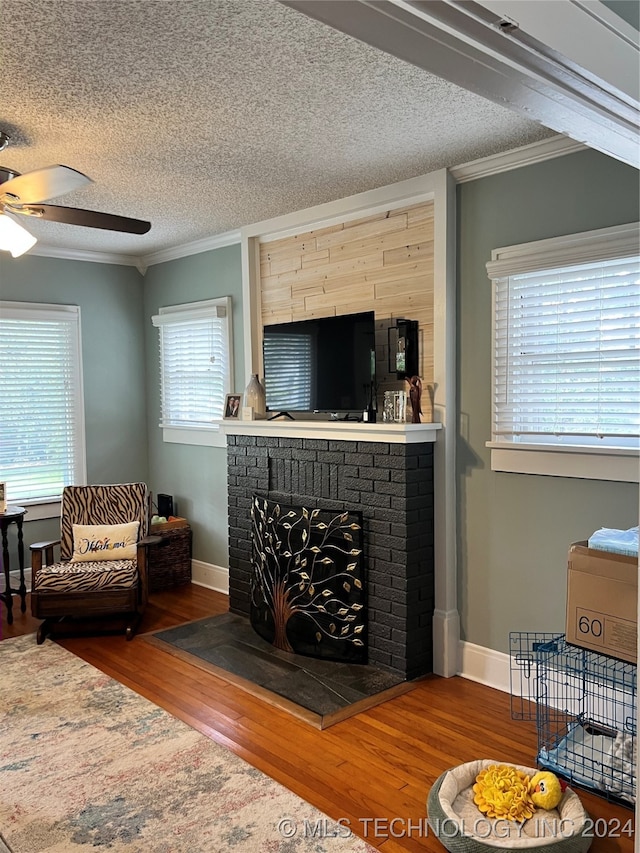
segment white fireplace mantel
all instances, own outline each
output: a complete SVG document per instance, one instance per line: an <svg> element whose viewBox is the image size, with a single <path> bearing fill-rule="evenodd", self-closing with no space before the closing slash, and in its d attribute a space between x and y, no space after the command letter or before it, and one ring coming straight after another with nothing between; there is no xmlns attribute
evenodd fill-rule
<svg viewBox="0 0 640 853"><path fill-rule="evenodd" d="M407 444L435 442L437 433L443 426L439 423L409 424L381 422L376 424L347 421L324 421L320 420L292 421L277 419L278 420L224 421L221 425L221 431L229 435L240 435L291 438L319 439L366 442L378 442Z"/></svg>

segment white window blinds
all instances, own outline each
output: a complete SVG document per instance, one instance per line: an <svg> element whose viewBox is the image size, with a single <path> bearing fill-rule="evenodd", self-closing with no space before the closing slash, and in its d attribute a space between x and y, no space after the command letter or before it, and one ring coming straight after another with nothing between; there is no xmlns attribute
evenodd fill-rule
<svg viewBox="0 0 640 853"><path fill-rule="evenodd" d="M159 309L160 313L152 318L153 324L160 328L161 427L211 427L214 422L222 418L225 394L231 392L230 323L230 298L226 298Z"/></svg>
<svg viewBox="0 0 640 853"><path fill-rule="evenodd" d="M13 504L28 504L59 498L65 485L83 483L85 479L84 427L80 335L80 308L73 306L2 302L0 306L0 363L2 367L2 404L0 408L0 480L6 480L7 500Z"/></svg>
<svg viewBox="0 0 640 853"><path fill-rule="evenodd" d="M602 443L624 446L637 446L640 429L640 258L636 255L505 275L494 279L494 441L546 442L561 441L577 444Z"/></svg>

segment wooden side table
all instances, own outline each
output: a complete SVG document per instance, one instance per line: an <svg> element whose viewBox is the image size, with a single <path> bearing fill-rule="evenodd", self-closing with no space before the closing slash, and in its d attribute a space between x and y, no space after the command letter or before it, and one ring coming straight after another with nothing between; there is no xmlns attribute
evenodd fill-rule
<svg viewBox="0 0 640 853"><path fill-rule="evenodd" d="M26 612L26 597L27 593L24 574L24 552L22 527L26 509L19 506L7 506L5 512L0 514L0 527L2 543L2 563L5 579L5 592L0 594L0 600L4 602L7 608L7 624L13 624L12 601L12 593L20 594L22 613ZM16 590L11 588L10 568L7 531L11 523L17 524L18 546L18 557L20 577L19 588Z"/></svg>

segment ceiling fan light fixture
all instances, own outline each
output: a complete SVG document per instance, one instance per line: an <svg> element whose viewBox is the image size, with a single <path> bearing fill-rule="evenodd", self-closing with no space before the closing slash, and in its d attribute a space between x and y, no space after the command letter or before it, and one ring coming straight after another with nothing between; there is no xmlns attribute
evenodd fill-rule
<svg viewBox="0 0 640 853"><path fill-rule="evenodd" d="M37 242L36 238L20 225L4 213L0 212L0 251L8 251L15 258L19 257L33 247Z"/></svg>

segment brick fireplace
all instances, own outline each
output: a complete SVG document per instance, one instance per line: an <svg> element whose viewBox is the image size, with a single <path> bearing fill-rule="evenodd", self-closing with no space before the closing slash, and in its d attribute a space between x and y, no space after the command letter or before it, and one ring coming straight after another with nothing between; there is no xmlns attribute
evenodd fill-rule
<svg viewBox="0 0 640 853"><path fill-rule="evenodd" d="M369 663L409 680L433 671L432 625L434 608L433 451L437 425L363 425L326 423L314 428L313 421L305 427L274 422L237 423L227 433L229 513L229 589L231 613L249 616L249 587L251 571L251 502L256 493L274 500L322 509L360 512L362 517L368 624Z"/></svg>

